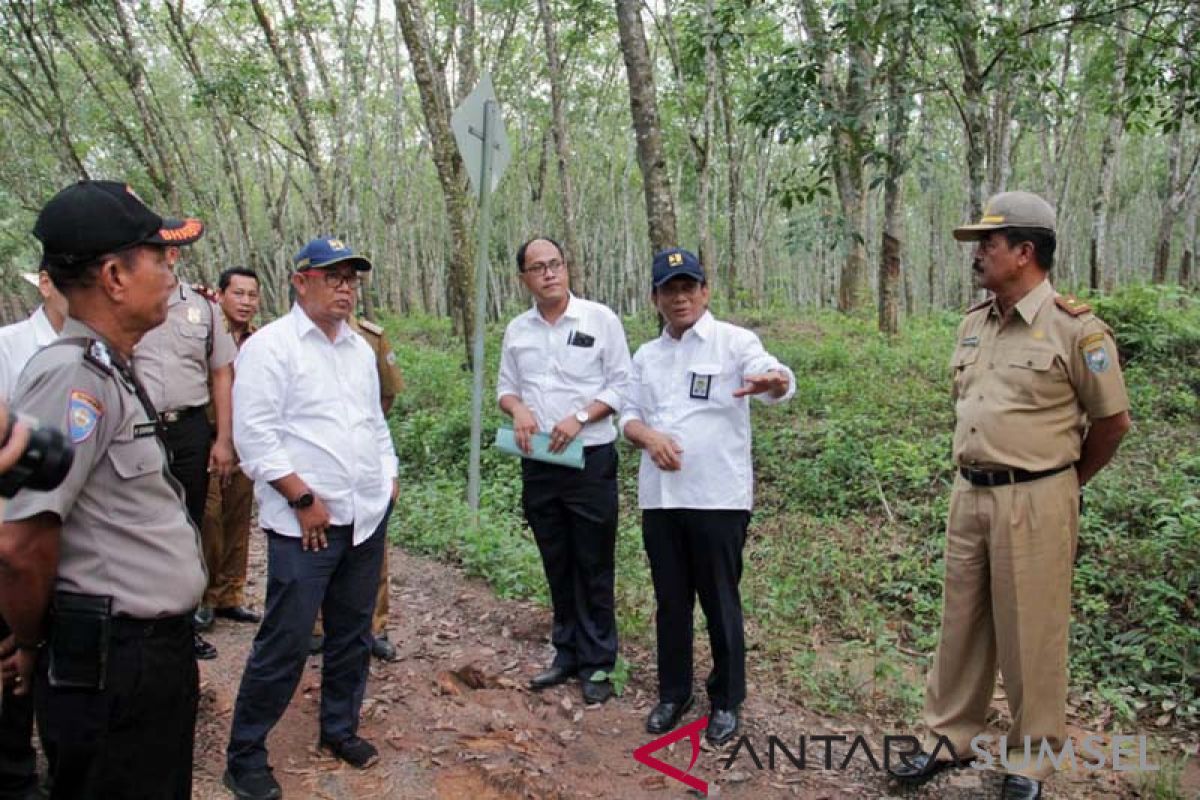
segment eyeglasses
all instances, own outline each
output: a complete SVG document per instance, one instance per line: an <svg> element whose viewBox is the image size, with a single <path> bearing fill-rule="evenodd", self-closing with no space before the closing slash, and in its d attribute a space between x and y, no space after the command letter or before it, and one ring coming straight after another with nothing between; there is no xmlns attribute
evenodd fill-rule
<svg viewBox="0 0 1200 800"><path fill-rule="evenodd" d="M350 273L346 273L329 270L315 269L304 271L310 274L320 274L323 278L325 285L329 288L336 289L344 285L353 290L359 287L361 280L357 272Z"/></svg>
<svg viewBox="0 0 1200 800"><path fill-rule="evenodd" d="M540 277L547 273L557 273L563 270L565 266L564 262L558 259L556 259L543 263L536 263L525 267L522 272Z"/></svg>

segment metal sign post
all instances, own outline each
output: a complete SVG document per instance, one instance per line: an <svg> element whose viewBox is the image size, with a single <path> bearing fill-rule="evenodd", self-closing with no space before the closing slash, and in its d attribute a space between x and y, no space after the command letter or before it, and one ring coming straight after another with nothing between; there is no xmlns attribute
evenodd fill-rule
<svg viewBox="0 0 1200 800"><path fill-rule="evenodd" d="M468 503L477 525L480 500L483 375L484 367L484 344L487 292L488 245L490 230L490 197L510 159L510 152L490 76L485 73L478 86L463 102L452 117L452 128L471 181L479 196L478 236L475 269L475 312L473 338L473 379L470 456L468 480Z"/></svg>

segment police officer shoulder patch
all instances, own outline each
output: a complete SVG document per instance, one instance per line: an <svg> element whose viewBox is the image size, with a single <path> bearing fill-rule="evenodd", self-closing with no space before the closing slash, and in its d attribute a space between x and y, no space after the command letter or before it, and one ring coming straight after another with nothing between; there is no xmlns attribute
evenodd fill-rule
<svg viewBox="0 0 1200 800"><path fill-rule="evenodd" d="M1106 348L1106 337L1104 333L1097 332L1088 335L1081 339L1078 346L1081 353L1089 370L1097 374L1105 372L1109 367L1111 362Z"/></svg>
<svg viewBox="0 0 1200 800"><path fill-rule="evenodd" d="M104 413L104 405L89 393L77 389L71 391L69 399L68 416L69 433L72 443L77 444L84 442L91 436Z"/></svg>

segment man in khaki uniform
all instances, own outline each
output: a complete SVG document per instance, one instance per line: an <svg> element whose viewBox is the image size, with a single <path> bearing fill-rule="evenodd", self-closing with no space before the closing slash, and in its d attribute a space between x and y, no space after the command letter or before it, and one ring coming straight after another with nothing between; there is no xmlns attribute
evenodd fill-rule
<svg viewBox="0 0 1200 800"><path fill-rule="evenodd" d="M1047 278L1055 249L1055 210L1041 198L1026 192L1005 192L990 198L980 223L954 229L957 240L976 242L973 269L981 285L993 295L970 309L960 328L951 362L957 421L952 452L957 470L948 517L943 617L939 644L928 679L924 715L931 736L925 751L892 770L905 783L919 783L971 756L970 739L984 731L998 664L1003 675L1013 721L1001 763L1006 772L1002 796L1009 800L1040 798L1042 782L1054 772L1049 758L1037 759L1043 743L1057 755L1066 740L1067 650L1072 572L1078 531L1081 487L1109 462L1130 425L1129 406L1112 332L1085 304L1057 295ZM1025 737L1029 738L1031 758L1025 759Z"/></svg>
<svg viewBox="0 0 1200 800"><path fill-rule="evenodd" d="M203 619L209 615L244 623L261 622L261 615L245 606L244 591L248 559L248 544L253 503L253 482L239 469L235 469L226 482L217 473L209 474L207 499L201 530L205 559L209 572L209 582L199 614ZM242 267L231 267L219 275L216 300L222 312L223 323L239 349L257 329L253 322L260 305L259 282L255 271ZM214 404L209 405L210 421L216 422Z"/></svg>
<svg viewBox="0 0 1200 800"><path fill-rule="evenodd" d="M349 326L366 341L375 355L380 387L380 403L385 417L390 411L396 396L404 388L402 374L396 363L396 357L383 327L373 322L352 316L348 321ZM389 571L388 548L385 546L382 571L372 625L373 636L372 655L384 661L395 661L398 657L395 647L390 641L387 630L389 611ZM320 652L323 642L323 627L319 616L310 641L310 652Z"/></svg>
<svg viewBox="0 0 1200 800"><path fill-rule="evenodd" d="M159 415L162 439L170 455L170 471L183 486L188 513L198 530L202 525L210 473L226 482L237 466L232 440L232 362L237 353L236 345L221 321L221 312L213 303L182 281L169 298L166 322L147 333L135 348L133 365ZM216 659L217 649L198 634L212 624L212 616L203 607L197 610L195 645L197 658ZM205 413L211 398L216 414L215 432ZM173 267L180 250L171 246L167 253Z"/></svg>
<svg viewBox="0 0 1200 800"><path fill-rule="evenodd" d="M21 491L9 502L0 538L0 611L14 632L0 653L4 682L24 694L33 682L41 741L51 753L52 798L144 797L190 799L194 732L198 698L198 674L189 619L204 587L205 577L196 529L189 520L179 483L170 475L154 409L129 364L139 338L166 319L168 297L176 291L167 249L196 241L204 230L199 220L166 220L148 209L123 182L81 181L59 192L40 212L34 232L43 244L43 267L68 301L69 315L58 339L33 356L23 372L12 401L14 411L34 414L68 433L75 455L65 481L51 492Z"/></svg>

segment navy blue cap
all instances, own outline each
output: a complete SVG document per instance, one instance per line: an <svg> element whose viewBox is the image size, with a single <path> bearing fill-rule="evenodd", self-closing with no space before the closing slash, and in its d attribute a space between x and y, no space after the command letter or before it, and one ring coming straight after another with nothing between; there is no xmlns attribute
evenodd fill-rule
<svg viewBox="0 0 1200 800"><path fill-rule="evenodd" d="M656 289L671 279L679 277L689 277L705 284L706 280L704 271L697 257L689 251L681 248L670 248L657 253L653 259L653 285Z"/></svg>
<svg viewBox="0 0 1200 800"><path fill-rule="evenodd" d="M365 271L372 269L371 262L364 257L354 255L353 251L339 239L327 237L319 237L310 241L296 255L293 260L295 271L324 268L345 262L353 265L356 270Z"/></svg>

